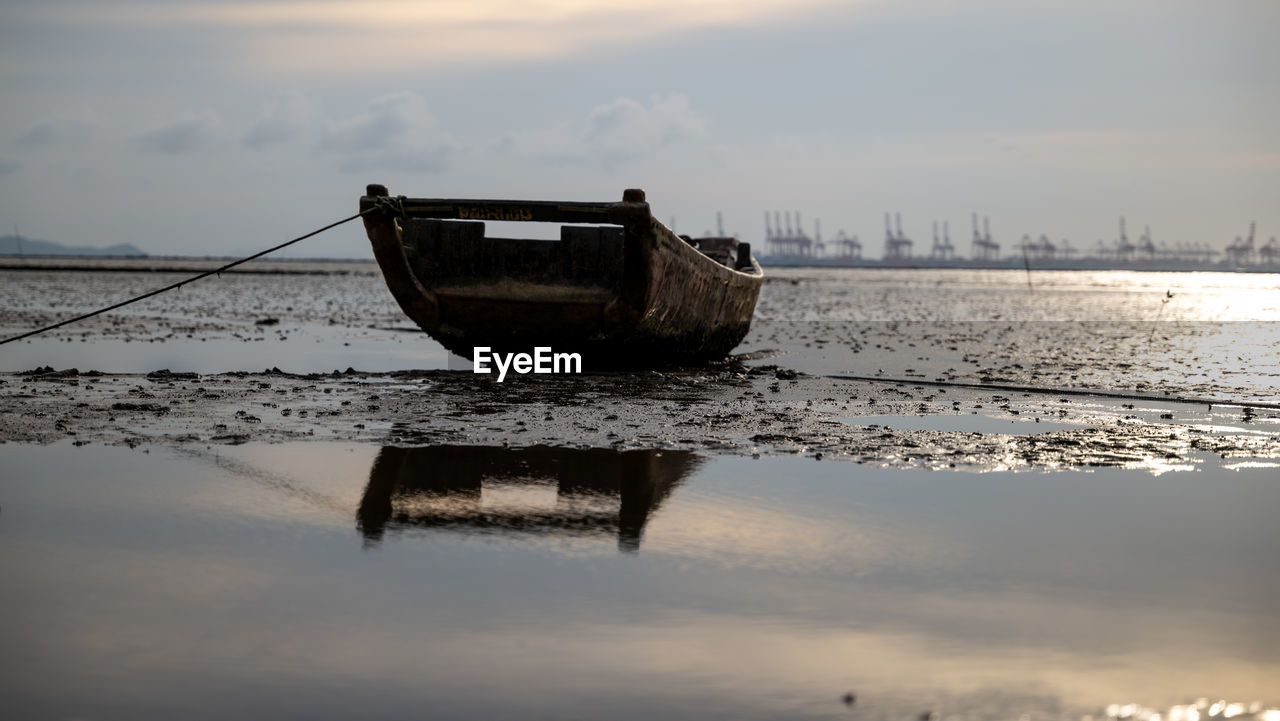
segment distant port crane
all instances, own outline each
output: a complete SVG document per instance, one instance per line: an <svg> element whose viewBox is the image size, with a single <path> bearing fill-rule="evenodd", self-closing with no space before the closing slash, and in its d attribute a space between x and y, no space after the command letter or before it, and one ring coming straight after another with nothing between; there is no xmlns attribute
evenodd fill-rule
<svg viewBox="0 0 1280 721"><path fill-rule="evenodd" d="M1024 234L1018 246L1022 256L1026 260L1054 260L1058 251L1057 246L1050 240L1046 234L1041 234L1038 239L1034 239L1028 234Z"/></svg>
<svg viewBox="0 0 1280 721"><path fill-rule="evenodd" d="M885 212L886 234L884 260L889 261L899 261L911 258L913 241L907 238L902 230L900 213L896 214L897 226L896 233L890 223L890 214Z"/></svg>
<svg viewBox="0 0 1280 721"><path fill-rule="evenodd" d="M1131 239L1127 231L1127 217L1118 217L1118 238L1097 240L1096 246L1089 249L1073 247L1068 239L1052 241L1047 233L1024 233L1005 260L1000 257L1001 244L992 239L989 217L983 216L980 226L978 213L972 213L972 252L969 260L959 256L950 238L948 221L932 221L932 246L928 255L913 256L914 241L904 233L901 213L885 212L884 251L880 262L892 264L918 263L927 267L972 267L990 263L992 267L1012 267L1024 260L1043 263L1046 267L1079 268L1111 267L1189 269L1210 266L1239 269L1280 267L1280 242L1273 235L1266 244L1255 246L1256 222L1251 222L1247 236L1237 238L1220 252L1203 242L1155 241L1150 225L1145 225L1137 239ZM764 214L768 255L778 260L805 261L826 258L828 262L819 264L862 265L864 245L857 236L840 229L833 239L823 242L820 220L813 220L813 236L804 232L800 211L771 211ZM723 236L722 216L717 212L716 231Z"/></svg>
<svg viewBox="0 0 1280 721"><path fill-rule="evenodd" d="M983 223L983 232L979 232L978 218L977 213L973 213L973 225L972 255L975 260L984 261L993 261L999 259L1000 244L992 240L989 228L989 218L984 216Z"/></svg>
<svg viewBox="0 0 1280 721"><path fill-rule="evenodd" d="M837 250L836 258L847 259L861 259L862 255L862 244L859 240L857 234L851 237L846 235L845 231L842 229L837 232L834 244Z"/></svg>
<svg viewBox="0 0 1280 721"><path fill-rule="evenodd" d="M1134 254L1136 247L1128 238L1125 227L1125 219L1122 215L1119 221L1119 237L1116 242L1115 247L1115 259L1120 262L1130 263L1134 258Z"/></svg>
<svg viewBox="0 0 1280 721"><path fill-rule="evenodd" d="M947 229L947 222L943 221L943 236L939 238L937 221L933 221L933 246L931 252L930 257L936 259L947 260L954 259L954 254L955 246L951 243Z"/></svg>
<svg viewBox="0 0 1280 721"><path fill-rule="evenodd" d="M1154 260L1157 254L1157 249L1152 240L1149 226L1145 226L1143 234L1140 237L1136 247L1137 252L1148 260Z"/></svg>
<svg viewBox="0 0 1280 721"><path fill-rule="evenodd" d="M785 212L785 225L778 211L774 211L772 224L770 221L770 214L765 211L766 241L769 255L787 257L800 257L805 258L814 257L821 253L821 242L804 234L801 225L799 212L795 211L795 227L792 226L792 211Z"/></svg>
<svg viewBox="0 0 1280 721"><path fill-rule="evenodd" d="M1269 241L1258 249L1258 254L1261 263L1265 265L1276 265L1280 260L1280 245L1277 244L1277 239L1273 236Z"/></svg>
<svg viewBox="0 0 1280 721"><path fill-rule="evenodd" d="M1226 247L1225 252L1228 262L1236 266L1244 266L1253 264L1255 251L1254 244L1254 239L1256 222L1251 222L1248 236L1244 240L1237 236L1235 240Z"/></svg>

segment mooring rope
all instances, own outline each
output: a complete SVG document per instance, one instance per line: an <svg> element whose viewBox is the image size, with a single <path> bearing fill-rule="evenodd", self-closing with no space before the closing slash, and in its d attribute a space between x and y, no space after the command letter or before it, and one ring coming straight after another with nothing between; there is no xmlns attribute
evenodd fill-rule
<svg viewBox="0 0 1280 721"><path fill-rule="evenodd" d="M1116 399L1183 404L1250 408L1274 410L1280 409L1280 403L1274 402L1204 398L1181 396L1163 396L1083 388L1061 388L955 381L927 380L923 379L835 374L821 376L828 379L897 384L909 384L944 388L949 387L995 391L1098 397Z"/></svg>
<svg viewBox="0 0 1280 721"><path fill-rule="evenodd" d="M374 211L385 212L389 210L394 212L398 209L393 205L389 207L387 202L376 202L373 206L365 210L278 245L175 283L94 311L18 335L0 340L0 345L20 340L84 320L181 287L192 282L221 273L242 264L279 250L361 217ZM376 198L376 201L389 201L393 203L392 199ZM403 208L398 208L399 212L403 214Z"/></svg>

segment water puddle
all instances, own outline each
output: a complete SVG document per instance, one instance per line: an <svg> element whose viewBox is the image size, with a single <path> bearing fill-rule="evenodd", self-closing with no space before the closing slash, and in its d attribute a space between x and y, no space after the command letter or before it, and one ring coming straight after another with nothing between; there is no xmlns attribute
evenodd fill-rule
<svg viewBox="0 0 1280 721"><path fill-rule="evenodd" d="M1103 718L1118 699L1169 709L1207 692L1272 704L1280 668L1274 516L1280 497L1272 460L1207 461L1198 473L1170 474L1103 468L1090 473L972 473L893 470L792 458L751 460L668 451L454 446L407 448L315 443L179 449L0 445L0 575L0 644L17 663L0 676L6 707L21 717L228 717L244 715L352 718L371 714L461 718L828 718L853 711L868 718Z"/></svg>

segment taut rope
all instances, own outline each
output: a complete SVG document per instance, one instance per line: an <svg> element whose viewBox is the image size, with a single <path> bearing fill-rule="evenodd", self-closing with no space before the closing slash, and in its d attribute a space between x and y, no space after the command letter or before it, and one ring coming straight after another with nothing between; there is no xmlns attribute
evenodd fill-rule
<svg viewBox="0 0 1280 721"><path fill-rule="evenodd" d="M181 287L187 284L225 271L247 262L284 248L361 217L372 212L383 212L389 209L404 212L393 203L378 202L371 207L361 212L325 226L306 234L254 254L161 288L88 313L18 335L0 340L0 345L24 339L105 313L118 309L125 306ZM392 199L378 198L377 201L391 201Z"/></svg>
<svg viewBox="0 0 1280 721"><path fill-rule="evenodd" d="M1275 410L1280 409L1280 403L1263 401L1233 400L1179 396L1159 396L1118 391L1098 390L1083 388L1061 388L940 380L835 374L820 376L828 379L928 386L933 387L947 387L997 391L1096 397L1117 399L1184 404L1250 408Z"/></svg>

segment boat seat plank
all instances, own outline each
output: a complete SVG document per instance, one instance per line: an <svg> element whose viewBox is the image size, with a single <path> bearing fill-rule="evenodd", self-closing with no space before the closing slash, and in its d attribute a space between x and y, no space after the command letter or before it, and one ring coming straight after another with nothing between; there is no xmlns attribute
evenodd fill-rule
<svg viewBox="0 0 1280 721"><path fill-rule="evenodd" d="M449 279L449 284L467 285L511 280L529 283L568 284L612 288L621 281L623 228L615 226L561 226L561 241L499 238L484 237L484 222L429 219L411 219L406 224L403 235L406 254L415 274L422 279Z"/></svg>

